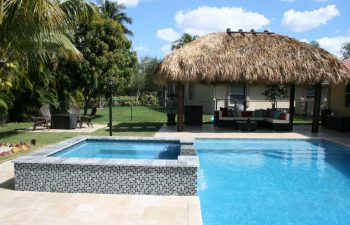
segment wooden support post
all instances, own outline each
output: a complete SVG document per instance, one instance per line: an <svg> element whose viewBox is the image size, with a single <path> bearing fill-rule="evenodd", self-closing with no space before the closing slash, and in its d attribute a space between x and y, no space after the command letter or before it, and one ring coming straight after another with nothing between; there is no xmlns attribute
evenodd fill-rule
<svg viewBox="0 0 350 225"><path fill-rule="evenodd" d="M295 84L291 84L290 89L290 95L289 112L290 116L289 121L289 128L291 132L293 129L294 118L295 110Z"/></svg>
<svg viewBox="0 0 350 225"><path fill-rule="evenodd" d="M184 92L184 84L180 83L178 83L177 86L177 131L179 132L183 132L184 128Z"/></svg>
<svg viewBox="0 0 350 225"><path fill-rule="evenodd" d="M315 84L315 94L314 105L313 116L312 129L312 133L318 133L319 129L320 113L321 101L322 87L322 83L320 82Z"/></svg>

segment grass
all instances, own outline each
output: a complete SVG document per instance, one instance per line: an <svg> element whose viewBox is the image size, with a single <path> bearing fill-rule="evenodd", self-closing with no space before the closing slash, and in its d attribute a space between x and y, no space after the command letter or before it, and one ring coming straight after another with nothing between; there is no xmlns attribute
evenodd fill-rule
<svg viewBox="0 0 350 225"><path fill-rule="evenodd" d="M129 106L125 106L121 107L113 107L112 114L113 122L128 122L132 123L139 122L166 122L166 114L167 110L161 107L134 106L132 108ZM102 124L107 124L109 119L109 108L104 108L102 109L98 109L96 118L92 122ZM131 113L132 110L132 115Z"/></svg>
<svg viewBox="0 0 350 225"><path fill-rule="evenodd" d="M306 118L305 116L301 115L295 115L294 118L294 123L295 125L302 124L312 124L312 119L310 118Z"/></svg>

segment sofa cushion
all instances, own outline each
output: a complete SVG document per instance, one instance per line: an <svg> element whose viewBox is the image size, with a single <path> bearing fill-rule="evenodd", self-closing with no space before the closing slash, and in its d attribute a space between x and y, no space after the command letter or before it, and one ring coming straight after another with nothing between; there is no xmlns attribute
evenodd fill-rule
<svg viewBox="0 0 350 225"><path fill-rule="evenodd" d="M226 108L221 108L220 106L220 110L222 117L228 117L228 109Z"/></svg>
<svg viewBox="0 0 350 225"><path fill-rule="evenodd" d="M255 110L254 113L254 117L264 117L264 113L263 110L259 109L260 110Z"/></svg>
<svg viewBox="0 0 350 225"><path fill-rule="evenodd" d="M263 117L268 117L268 110L262 110L263 114Z"/></svg>
<svg viewBox="0 0 350 225"><path fill-rule="evenodd" d="M233 117L234 115L233 114L233 110L232 109L228 109L228 117Z"/></svg>
<svg viewBox="0 0 350 225"><path fill-rule="evenodd" d="M288 113L286 113L286 120L289 121L290 119L290 114Z"/></svg>
<svg viewBox="0 0 350 225"><path fill-rule="evenodd" d="M260 117L222 117L220 114L219 116L219 120L226 121L245 121L249 120L254 121L262 121L266 118Z"/></svg>
<svg viewBox="0 0 350 225"><path fill-rule="evenodd" d="M277 111L273 111L273 113L272 118L275 119L279 120L280 118L281 112Z"/></svg>
<svg viewBox="0 0 350 225"><path fill-rule="evenodd" d="M267 113L266 117L272 118L273 116L273 114L274 110L272 109L267 109Z"/></svg>
<svg viewBox="0 0 350 225"><path fill-rule="evenodd" d="M280 116L280 118L278 119L282 120L286 120L286 118L287 114L285 113L281 113Z"/></svg>
<svg viewBox="0 0 350 225"><path fill-rule="evenodd" d="M265 118L265 121L276 124L287 124L290 122L287 120L282 120L269 118Z"/></svg>
<svg viewBox="0 0 350 225"><path fill-rule="evenodd" d="M253 117L253 112L251 111L242 111L241 114L242 117Z"/></svg>

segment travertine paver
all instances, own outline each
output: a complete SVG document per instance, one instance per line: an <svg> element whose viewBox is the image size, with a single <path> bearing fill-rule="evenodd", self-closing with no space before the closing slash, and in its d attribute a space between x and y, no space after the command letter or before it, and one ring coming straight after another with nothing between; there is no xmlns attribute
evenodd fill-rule
<svg viewBox="0 0 350 225"><path fill-rule="evenodd" d="M130 195L78 194L56 193L32 192L18 192L13 190L13 177L14 175L12 162L0 163L0 225L39 225L43 224L52 225L58 224L63 225L76 225L80 224L95 225L132 225L202 225L199 199L195 196L186 197L176 196L152 196Z"/></svg>
<svg viewBox="0 0 350 225"><path fill-rule="evenodd" d="M106 126L108 125L98 124L93 124L93 127L88 127L88 126L84 124L82 128L70 129L48 129L44 127L39 127L34 131L33 132L32 128L28 128L27 132L31 132L38 133L42 132L49 133L92 133L100 129L108 127Z"/></svg>
<svg viewBox="0 0 350 225"><path fill-rule="evenodd" d="M160 138L170 137L175 138L261 138L284 139L298 139L321 138L328 139L332 141L337 142L344 145L350 146L350 133L339 132L322 128L321 126L319 134L311 134L311 125L294 125L294 132L278 132L267 130L261 130L250 132L244 132L235 130L231 128L218 128L210 124L205 124L201 126L185 126L184 132L176 132L176 127L163 125L159 132L155 133L155 137Z"/></svg>

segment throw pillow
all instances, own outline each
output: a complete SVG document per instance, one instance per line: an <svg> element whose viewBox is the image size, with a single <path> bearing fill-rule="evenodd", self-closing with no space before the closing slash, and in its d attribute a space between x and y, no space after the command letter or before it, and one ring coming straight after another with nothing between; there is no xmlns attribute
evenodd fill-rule
<svg viewBox="0 0 350 225"><path fill-rule="evenodd" d="M236 110L232 109L233 117L238 117L238 114Z"/></svg>
<svg viewBox="0 0 350 225"><path fill-rule="evenodd" d="M288 120L289 122L290 118L290 114L288 112L286 115L286 120Z"/></svg>
<svg viewBox="0 0 350 225"><path fill-rule="evenodd" d="M233 117L233 110L232 109L228 109L228 117Z"/></svg>
<svg viewBox="0 0 350 225"><path fill-rule="evenodd" d="M254 115L254 117L263 117L263 110L259 109L261 110L255 110Z"/></svg>
<svg viewBox="0 0 350 225"><path fill-rule="evenodd" d="M272 109L267 109L267 117L272 118L273 118L274 110Z"/></svg>
<svg viewBox="0 0 350 225"><path fill-rule="evenodd" d="M242 117L252 117L253 116L253 112L251 111L242 111L241 114L242 112Z"/></svg>
<svg viewBox="0 0 350 225"><path fill-rule="evenodd" d="M272 118L275 119L280 119L281 112L277 111L273 111L273 113Z"/></svg>
<svg viewBox="0 0 350 225"><path fill-rule="evenodd" d="M228 109L226 108L220 108L220 110L223 118L224 117L228 117Z"/></svg>
<svg viewBox="0 0 350 225"><path fill-rule="evenodd" d="M263 114L263 117L268 117L268 111L266 110L262 110Z"/></svg>
<svg viewBox="0 0 350 225"><path fill-rule="evenodd" d="M286 120L286 116L287 117L286 113L281 113L280 116L280 118L278 119L282 120Z"/></svg>

